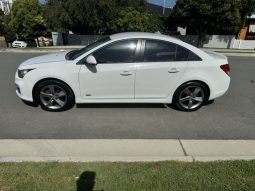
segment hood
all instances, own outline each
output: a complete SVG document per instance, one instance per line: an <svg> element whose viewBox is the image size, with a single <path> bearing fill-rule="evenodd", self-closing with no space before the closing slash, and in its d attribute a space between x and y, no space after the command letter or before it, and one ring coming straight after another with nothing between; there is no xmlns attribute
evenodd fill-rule
<svg viewBox="0 0 255 191"><path fill-rule="evenodd" d="M65 56L67 52L62 52L60 53L48 54L46 55L35 57L27 60L23 62L20 66L20 67L29 66L31 65L44 63L57 62L66 61Z"/></svg>

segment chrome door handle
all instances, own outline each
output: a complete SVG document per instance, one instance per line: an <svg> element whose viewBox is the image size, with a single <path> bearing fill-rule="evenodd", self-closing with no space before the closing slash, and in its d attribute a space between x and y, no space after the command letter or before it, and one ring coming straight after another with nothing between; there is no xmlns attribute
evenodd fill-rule
<svg viewBox="0 0 255 191"><path fill-rule="evenodd" d="M133 74L128 71L123 71L120 75L125 76L129 76Z"/></svg>
<svg viewBox="0 0 255 191"><path fill-rule="evenodd" d="M176 68L172 68L167 72L170 73L177 73L181 71Z"/></svg>

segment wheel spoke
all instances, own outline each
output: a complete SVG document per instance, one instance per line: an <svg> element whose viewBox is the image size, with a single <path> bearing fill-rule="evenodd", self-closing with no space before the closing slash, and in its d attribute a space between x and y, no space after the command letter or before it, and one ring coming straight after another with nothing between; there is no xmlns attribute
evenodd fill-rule
<svg viewBox="0 0 255 191"><path fill-rule="evenodd" d="M181 102L188 101L190 98L190 96L185 97L180 99Z"/></svg>
<svg viewBox="0 0 255 191"><path fill-rule="evenodd" d="M200 88L195 88L194 92L192 93L196 96L197 96L201 90Z"/></svg>
<svg viewBox="0 0 255 191"><path fill-rule="evenodd" d="M55 100L58 105L62 107L63 107L65 103L61 100L58 98L55 99Z"/></svg>
<svg viewBox="0 0 255 191"><path fill-rule="evenodd" d="M196 101L200 103L203 102L203 98L201 97L196 97L191 99L194 101Z"/></svg>
<svg viewBox="0 0 255 191"><path fill-rule="evenodd" d="M54 95L55 93L55 89L54 85L49 85L49 89L50 93Z"/></svg>
<svg viewBox="0 0 255 191"><path fill-rule="evenodd" d="M188 108L191 109L193 105L193 103L192 99L190 99L188 104Z"/></svg>
<svg viewBox="0 0 255 191"><path fill-rule="evenodd" d="M187 95L189 95L189 97L192 93L189 89L189 87L187 87L183 92Z"/></svg>
<svg viewBox="0 0 255 191"><path fill-rule="evenodd" d="M53 95L45 92L40 92L40 95L43 97L51 98L52 96Z"/></svg>
<svg viewBox="0 0 255 191"><path fill-rule="evenodd" d="M62 97L66 96L66 93L63 91L61 91L55 95L58 97Z"/></svg>

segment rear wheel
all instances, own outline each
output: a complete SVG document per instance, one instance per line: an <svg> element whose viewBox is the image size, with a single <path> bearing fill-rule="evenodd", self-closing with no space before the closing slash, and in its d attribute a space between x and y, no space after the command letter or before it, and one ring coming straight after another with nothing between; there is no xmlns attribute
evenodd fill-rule
<svg viewBox="0 0 255 191"><path fill-rule="evenodd" d="M55 80L48 80L39 84L39 85L36 90L36 98L40 105L41 105L42 109L49 111L63 111L71 108L74 104L74 96L72 91L69 86L68 87L65 83Z"/></svg>
<svg viewBox="0 0 255 191"><path fill-rule="evenodd" d="M184 84L178 88L174 96L174 98L173 100L176 107L177 105L177 108L183 111L195 111L197 110L204 105L204 103L208 100L209 94L209 93L205 85L201 83L197 82L191 82Z"/></svg>

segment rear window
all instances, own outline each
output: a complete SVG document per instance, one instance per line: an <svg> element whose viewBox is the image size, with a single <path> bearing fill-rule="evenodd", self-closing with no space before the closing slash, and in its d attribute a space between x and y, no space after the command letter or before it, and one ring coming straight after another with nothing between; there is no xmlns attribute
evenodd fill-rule
<svg viewBox="0 0 255 191"><path fill-rule="evenodd" d="M157 62L176 61L201 61L202 59L198 56L189 50L179 45L172 43L164 41L156 40L146 40L146 42L144 52L144 62Z"/></svg>

